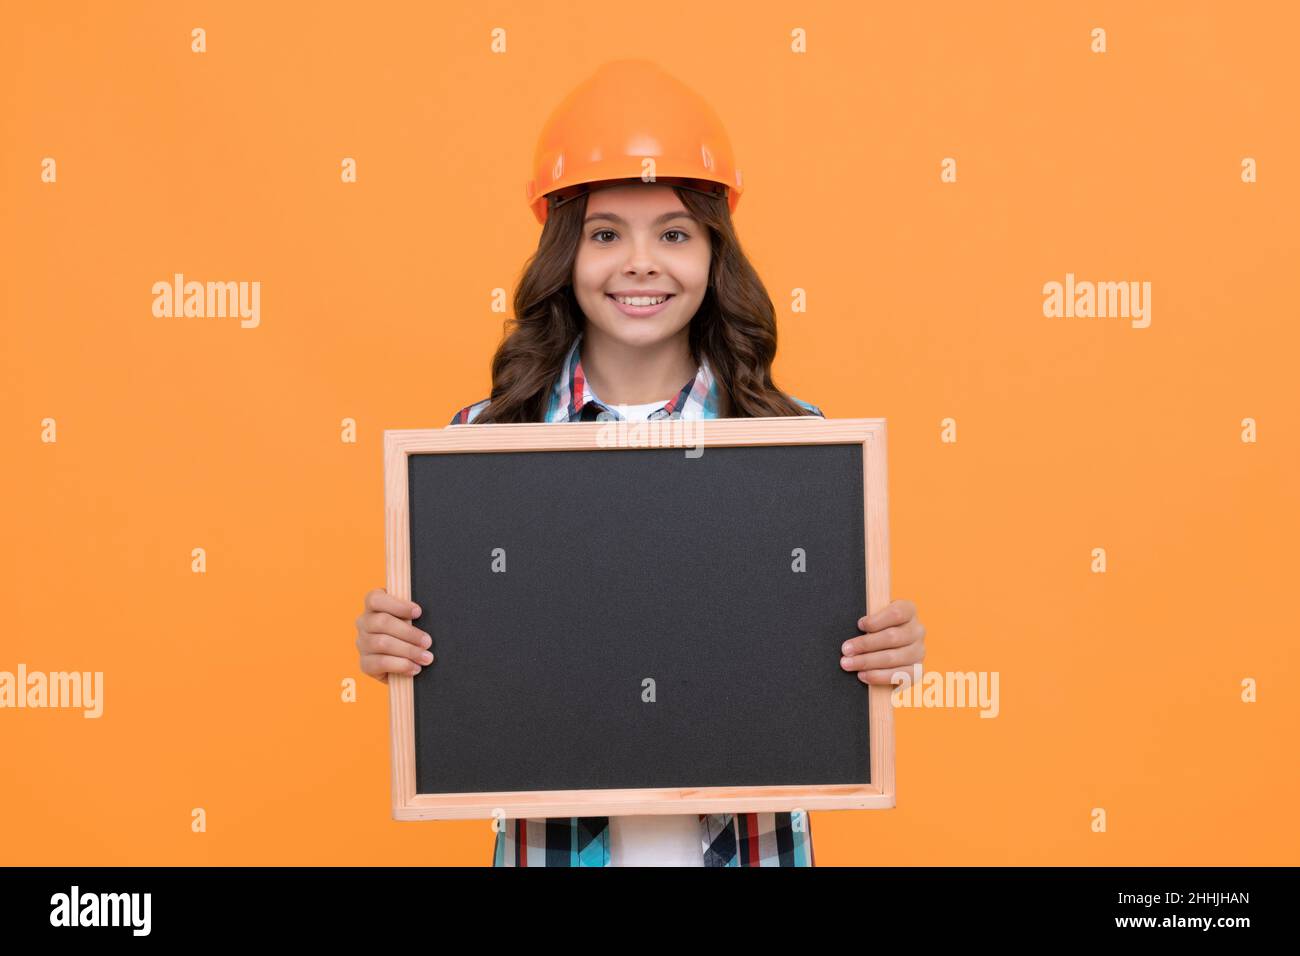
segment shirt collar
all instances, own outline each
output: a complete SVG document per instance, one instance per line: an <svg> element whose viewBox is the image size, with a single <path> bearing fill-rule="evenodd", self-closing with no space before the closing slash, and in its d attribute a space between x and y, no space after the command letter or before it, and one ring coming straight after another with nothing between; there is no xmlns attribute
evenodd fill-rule
<svg viewBox="0 0 1300 956"><path fill-rule="evenodd" d="M553 386L544 421L549 422L594 421L602 411L608 419L623 420L617 410L604 404L595 394L583 370L580 347L583 335L579 332L565 357L560 373ZM717 382L706 358L702 356L695 378L685 384L678 394L648 416L650 420L667 418L702 419L718 417L719 397Z"/></svg>

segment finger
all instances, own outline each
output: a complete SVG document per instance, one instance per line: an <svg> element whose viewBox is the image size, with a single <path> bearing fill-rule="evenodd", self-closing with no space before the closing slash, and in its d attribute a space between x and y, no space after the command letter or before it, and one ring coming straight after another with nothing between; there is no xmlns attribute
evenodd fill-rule
<svg viewBox="0 0 1300 956"><path fill-rule="evenodd" d="M432 644L432 638L425 632L406 621L387 613L378 612L364 616L359 629L364 633L387 634L426 648Z"/></svg>
<svg viewBox="0 0 1300 956"><path fill-rule="evenodd" d="M358 641L358 648L364 656L377 654L405 658L423 665L432 663L435 658L431 651L386 634L363 634Z"/></svg>
<svg viewBox="0 0 1300 956"><path fill-rule="evenodd" d="M394 673L412 675L418 674L421 670L421 666L405 658L380 654L362 655L360 662L363 673L377 677L382 674Z"/></svg>
<svg viewBox="0 0 1300 956"><path fill-rule="evenodd" d="M872 632L888 627L904 624L915 616L916 607L912 601L899 599L892 602L884 608L878 611L859 619L858 624L859 628L865 631Z"/></svg>
<svg viewBox="0 0 1300 956"><path fill-rule="evenodd" d="M911 644L903 647L886 649L858 655L848 655L841 657L841 667L847 671L859 671L906 666L920 661L924 655L923 645Z"/></svg>
<svg viewBox="0 0 1300 956"><path fill-rule="evenodd" d="M365 610L371 612L384 612L399 618L411 618L420 616L421 610L414 602L398 598L388 594L384 589L375 589L367 593L365 601Z"/></svg>
<svg viewBox="0 0 1300 956"><path fill-rule="evenodd" d="M893 686L912 679L912 671L908 670L884 669L876 669L858 672L857 677L862 683L872 685L888 685Z"/></svg>
<svg viewBox="0 0 1300 956"><path fill-rule="evenodd" d="M877 632L848 639L841 645L841 653L847 655L862 654L888 648L905 646L920 639L923 635L917 628L914 621L907 624L887 628Z"/></svg>
<svg viewBox="0 0 1300 956"><path fill-rule="evenodd" d="M857 673L860 679L867 675L889 674L889 683L904 690L911 686L920 684L924 665L919 661L912 664L910 668L879 671L863 671Z"/></svg>

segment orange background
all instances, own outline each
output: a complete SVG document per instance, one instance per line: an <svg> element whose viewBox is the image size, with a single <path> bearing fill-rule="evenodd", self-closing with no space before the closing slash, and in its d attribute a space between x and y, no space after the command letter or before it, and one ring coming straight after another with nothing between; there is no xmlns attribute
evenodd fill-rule
<svg viewBox="0 0 1300 956"><path fill-rule="evenodd" d="M366 590L384 585L382 430L443 426L460 406L484 397L503 316L488 309L493 288L512 289L540 231L523 201L534 137L560 97L608 58L649 56L706 96L728 125L746 182L736 224L781 316L777 384L835 416L888 418L894 596L917 602L932 671L1000 671L1001 715L954 709L897 712L899 806L894 811L813 813L818 864L1296 864L1296 569L1298 156L1296 14L1290 3L1045 4L659 3L648 18L641 7L583 1L549 13L536 3L437 4L61 3L6 7L0 32L0 206L4 219L0 442L4 456L1 670L104 670L104 717L54 710L1 710L0 864L488 864L493 841L488 821L395 824L390 818L387 690L358 671L353 626ZM151 285L176 271L194 279L262 282L262 326L243 330L236 319L153 318ZM1044 318L1042 285L1077 279L1152 282L1152 321ZM340 681L359 677L359 701L340 702ZM358 183L340 183L342 157L358 159ZM208 573L190 573L191 548L207 548ZM1241 182L1242 157L1258 159L1259 183ZM1107 548L1109 573L1090 572L1092 548ZM944 156L958 159L958 182L939 182ZM39 441L44 417L58 420L58 444ZM359 442L340 442L342 418L358 420ZM1240 441L1242 418L1258 420L1258 444ZM507 29L507 53L489 52L492 28ZM1089 51L1095 26L1107 29L1109 53ZM44 156L57 159L58 183L39 181ZM207 809L208 832L191 833L191 808ZM190 52L192 27L207 29L207 53ZM808 312L790 312L791 289L807 289ZM807 29L808 53L789 51L793 28ZM1108 832L1091 832L1091 808L1107 809ZM1244 677L1258 681L1258 703L1239 700ZM959 426L955 445L939 441L945 417Z"/></svg>

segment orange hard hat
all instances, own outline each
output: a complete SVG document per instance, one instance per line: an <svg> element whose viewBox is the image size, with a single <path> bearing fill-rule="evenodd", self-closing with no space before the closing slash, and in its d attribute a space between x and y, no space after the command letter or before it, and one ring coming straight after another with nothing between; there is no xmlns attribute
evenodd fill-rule
<svg viewBox="0 0 1300 956"><path fill-rule="evenodd" d="M633 179L678 185L726 197L733 214L744 186L726 132L716 113L697 93L650 61L630 59L605 63L561 102L543 127L534 155L533 176L526 185L527 200L539 222L544 224L552 201L557 204L598 185Z"/></svg>

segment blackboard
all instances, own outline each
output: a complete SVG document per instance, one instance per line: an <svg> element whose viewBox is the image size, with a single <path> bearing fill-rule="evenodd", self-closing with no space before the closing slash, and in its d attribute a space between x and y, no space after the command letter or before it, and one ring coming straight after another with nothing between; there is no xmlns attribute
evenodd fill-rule
<svg viewBox="0 0 1300 956"><path fill-rule="evenodd" d="M398 817L561 815L699 811L794 808L892 806L892 725L879 693L839 667L839 647L867 611L873 570L887 577L881 546L883 517L883 421L802 419L709 420L702 448L623 447L599 440L608 423L459 426L438 430L386 433L391 531L403 554L390 557L390 590L422 606L418 627L433 635L436 660L413 678L389 678L394 694L394 811Z"/></svg>

